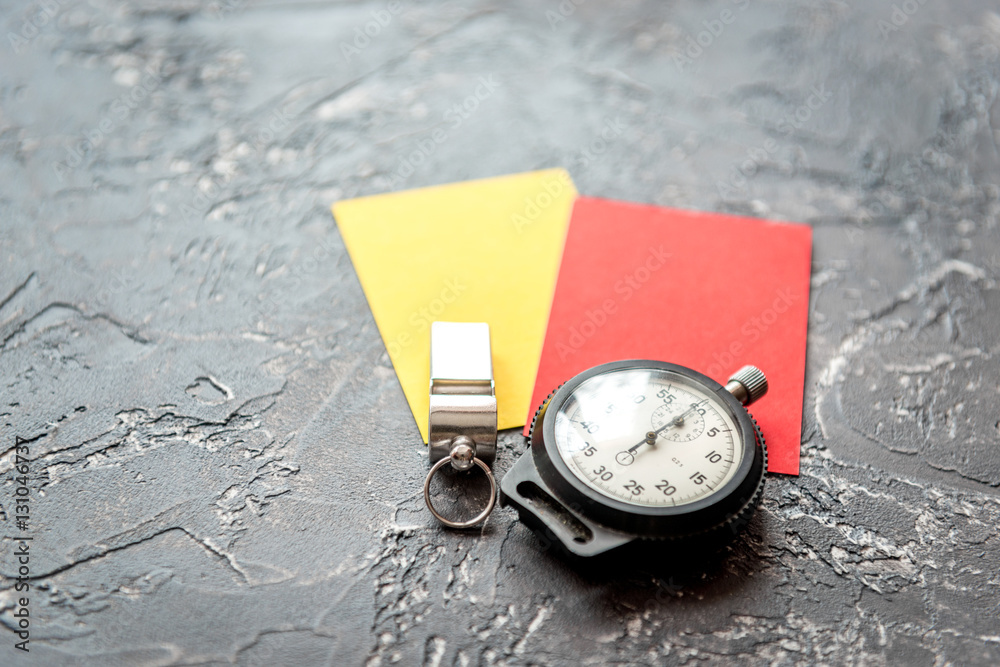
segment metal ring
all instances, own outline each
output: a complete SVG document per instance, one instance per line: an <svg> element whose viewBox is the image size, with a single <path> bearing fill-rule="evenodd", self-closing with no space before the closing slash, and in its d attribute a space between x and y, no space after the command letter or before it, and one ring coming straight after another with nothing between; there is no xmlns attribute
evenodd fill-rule
<svg viewBox="0 0 1000 667"><path fill-rule="evenodd" d="M484 471L490 484L490 497L486 508L478 515L472 519L460 522L450 520L441 515L432 505L429 490L431 480L435 473L451 461L451 457L444 457L432 466L424 482L424 494L426 505L436 519L448 527L462 529L471 528L484 521L491 514L497 499L497 486L493 475L489 467L480 458L473 458L473 462Z"/></svg>

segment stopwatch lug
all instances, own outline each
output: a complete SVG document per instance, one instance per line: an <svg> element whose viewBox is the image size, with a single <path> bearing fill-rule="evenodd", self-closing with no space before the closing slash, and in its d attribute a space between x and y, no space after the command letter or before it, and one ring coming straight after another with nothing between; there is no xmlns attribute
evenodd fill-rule
<svg viewBox="0 0 1000 667"><path fill-rule="evenodd" d="M544 547L558 546L573 555L581 557L592 557L622 546L635 540L635 536L613 531L584 517L577 508L567 507L541 478L534 464L532 451L524 453L505 475L501 483L501 506L513 506L518 512L521 521L534 531Z"/></svg>

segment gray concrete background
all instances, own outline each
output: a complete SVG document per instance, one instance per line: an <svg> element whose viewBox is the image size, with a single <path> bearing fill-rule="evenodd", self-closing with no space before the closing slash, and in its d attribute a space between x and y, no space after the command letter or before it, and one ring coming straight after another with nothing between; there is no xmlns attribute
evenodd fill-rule
<svg viewBox="0 0 1000 667"><path fill-rule="evenodd" d="M31 653L14 651L15 634L0 631L0 664L91 665L342 665L819 664L994 665L1000 663L1000 360L1000 239L997 228L1000 205L1000 12L977 2L616 2L406 3L367 41L355 39L386 2L47 1L0 2L0 357L4 533L13 535L14 435L31 439ZM481 534L444 533L426 514L419 491L427 466L420 440L328 207L336 199L552 166L567 166L581 192L597 196L806 222L815 228L801 478L772 476L750 533L715 562L584 574L546 553L509 510L497 510ZM14 544L5 538L0 556L0 623L13 627ZM473 93L481 76L499 84L457 127L447 111ZM510 466L523 444L514 431L503 433L497 472ZM604 145L593 143L609 121L624 128ZM425 139L440 127L448 138L427 151ZM421 162L403 178L398 171L410 159Z"/></svg>

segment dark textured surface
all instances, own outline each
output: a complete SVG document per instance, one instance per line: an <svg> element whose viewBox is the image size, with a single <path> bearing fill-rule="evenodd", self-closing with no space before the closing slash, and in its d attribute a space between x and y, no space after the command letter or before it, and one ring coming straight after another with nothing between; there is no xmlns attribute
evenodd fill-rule
<svg viewBox="0 0 1000 667"><path fill-rule="evenodd" d="M510 664L819 664L994 665L1000 663L1000 343L1000 187L1000 13L975 2L847 2L585 3L538 3L408 3L356 54L342 50L385 3L57 0L3 4L0 72L0 406L5 534L11 535L14 434L32 439L32 627L30 656L14 651L14 634L0 631L0 664ZM510 510L498 510L480 535L446 533L431 521L419 495L426 455L327 206L335 199L550 166L567 166L584 194L808 222L816 230L801 478L772 477L748 535L715 563L581 574L543 551ZM5 539L0 557L2 624L13 626L13 543ZM457 125L447 110L474 92L480 77L491 77L497 88ZM707 22L720 33L687 64L676 56ZM506 432L497 467L501 475L523 446L516 432ZM11 40L39 10L55 13L30 39ZM428 153L408 177L392 177L420 149ZM446 141L421 149L435 127L447 131ZM608 122L619 128L606 144L593 144Z"/></svg>

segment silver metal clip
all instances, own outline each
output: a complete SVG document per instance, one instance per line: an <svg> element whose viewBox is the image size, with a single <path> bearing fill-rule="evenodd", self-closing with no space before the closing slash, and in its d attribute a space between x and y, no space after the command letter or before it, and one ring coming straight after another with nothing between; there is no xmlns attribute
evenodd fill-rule
<svg viewBox="0 0 1000 667"><path fill-rule="evenodd" d="M497 407L493 377L489 325L484 323L433 322L431 326L430 393L428 454L432 467L425 481L424 494L428 508L439 521L452 528L469 528L483 522L493 509L497 496L496 483L489 466L495 460L497 440ZM436 511L430 500L429 487L433 475L449 462L456 470L463 471L478 466L486 473L491 487L490 499L484 511L469 521L459 522L446 519Z"/></svg>

